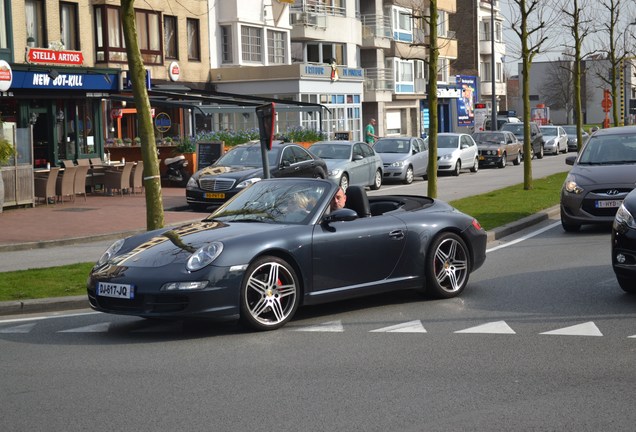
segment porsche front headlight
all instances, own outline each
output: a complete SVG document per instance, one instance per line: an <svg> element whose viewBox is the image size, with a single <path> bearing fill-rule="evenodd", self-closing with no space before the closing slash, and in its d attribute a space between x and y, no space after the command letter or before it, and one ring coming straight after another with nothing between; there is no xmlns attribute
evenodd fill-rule
<svg viewBox="0 0 636 432"><path fill-rule="evenodd" d="M189 271L196 271L201 269L213 262L223 251L223 243L219 242L213 242L200 248L194 252L187 262L186 267Z"/></svg>
<svg viewBox="0 0 636 432"><path fill-rule="evenodd" d="M614 226L620 225L624 225L636 230L636 223L633 216L627 209L623 203L619 208L615 216Z"/></svg>
<svg viewBox="0 0 636 432"><path fill-rule="evenodd" d="M108 262L122 247L125 241L124 239L119 239L110 246L102 255L96 263L96 267L102 266Z"/></svg>

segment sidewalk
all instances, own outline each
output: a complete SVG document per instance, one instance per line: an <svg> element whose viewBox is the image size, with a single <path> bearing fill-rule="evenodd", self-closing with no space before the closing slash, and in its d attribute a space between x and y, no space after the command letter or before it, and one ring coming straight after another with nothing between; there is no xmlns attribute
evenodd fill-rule
<svg viewBox="0 0 636 432"><path fill-rule="evenodd" d="M22 250L97 240L123 237L130 234L146 230L146 203L144 194L105 196L97 194L87 196L86 202L82 196L75 197L75 201L52 204L39 204L35 207L13 208L5 208L0 215L0 252ZM165 225L168 226L202 219L208 212L194 212L187 207L184 188L170 188L162 187Z"/></svg>

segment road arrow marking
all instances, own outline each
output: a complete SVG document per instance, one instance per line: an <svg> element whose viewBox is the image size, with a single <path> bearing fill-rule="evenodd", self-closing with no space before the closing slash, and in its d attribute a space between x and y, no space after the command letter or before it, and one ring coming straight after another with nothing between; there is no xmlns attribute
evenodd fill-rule
<svg viewBox="0 0 636 432"><path fill-rule="evenodd" d="M33 328L36 324L37 323L28 323L30 324L25 324L17 326L7 328L0 330L0 333L6 334L13 333L29 333Z"/></svg>
<svg viewBox="0 0 636 432"><path fill-rule="evenodd" d="M381 332L404 333L426 333L426 331L422 324L419 320L412 321L395 325L369 331L372 332Z"/></svg>
<svg viewBox="0 0 636 432"><path fill-rule="evenodd" d="M335 320L337 321L332 321L312 326L304 327L293 330L295 331L319 332L343 332L344 330L341 320Z"/></svg>
<svg viewBox="0 0 636 432"><path fill-rule="evenodd" d="M515 334L515 331L510 327L509 327L505 321L497 321L469 328L463 330L455 331L455 333L463 333L496 334Z"/></svg>
<svg viewBox="0 0 636 432"><path fill-rule="evenodd" d="M92 333L107 332L111 323L107 322L77 328L59 331L58 333Z"/></svg>
<svg viewBox="0 0 636 432"><path fill-rule="evenodd" d="M541 333L539 334L548 335L556 335L579 336L604 336L593 322L588 322L586 323L580 324L563 328Z"/></svg>

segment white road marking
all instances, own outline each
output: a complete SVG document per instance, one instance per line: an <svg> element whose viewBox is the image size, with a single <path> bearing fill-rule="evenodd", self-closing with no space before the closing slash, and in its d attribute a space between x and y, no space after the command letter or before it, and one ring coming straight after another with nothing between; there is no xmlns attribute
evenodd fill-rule
<svg viewBox="0 0 636 432"><path fill-rule="evenodd" d="M404 333L426 333L426 331L422 324L421 320L412 321L395 325L373 330L369 332L381 332Z"/></svg>
<svg viewBox="0 0 636 432"><path fill-rule="evenodd" d="M510 327L509 327L505 321L496 321L498 322L493 322L457 331L454 333L467 333L492 334L515 334L515 331Z"/></svg>
<svg viewBox="0 0 636 432"><path fill-rule="evenodd" d="M17 326L7 328L0 330L0 333L6 334L11 333L28 333L35 327L36 323L28 323L30 324L25 324Z"/></svg>
<svg viewBox="0 0 636 432"><path fill-rule="evenodd" d="M340 320L331 321L316 325L298 328L292 330L295 331L318 332L343 332L344 329Z"/></svg>
<svg viewBox="0 0 636 432"><path fill-rule="evenodd" d="M560 222L555 222L555 223L528 234L513 241L503 244L494 247L486 250L486 253L492 252L521 242L538 235L555 227L560 225Z"/></svg>
<svg viewBox="0 0 636 432"><path fill-rule="evenodd" d="M44 316L39 316L23 318L16 318L12 319L0 320L0 324L8 323L43 320L57 318L62 318L82 316L89 315L101 314L101 312L74 313L72 314L62 314L54 312L50 315Z"/></svg>
<svg viewBox="0 0 636 432"><path fill-rule="evenodd" d="M563 328L541 333L539 334L546 335L557 335L580 336L604 336L593 322L588 322L586 323L580 324Z"/></svg>
<svg viewBox="0 0 636 432"><path fill-rule="evenodd" d="M59 331L58 333L92 333L107 332L109 328L110 324L109 322L104 322L106 323L101 323L77 328Z"/></svg>

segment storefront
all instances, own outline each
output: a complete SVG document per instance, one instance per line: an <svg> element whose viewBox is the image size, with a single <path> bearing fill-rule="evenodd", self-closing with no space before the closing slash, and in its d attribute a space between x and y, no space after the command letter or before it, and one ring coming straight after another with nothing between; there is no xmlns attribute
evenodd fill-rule
<svg viewBox="0 0 636 432"><path fill-rule="evenodd" d="M0 93L0 115L4 121L14 122L20 129L33 124L33 158L35 167L45 166L48 162L53 166L59 166L59 161L65 159L75 160L84 158L99 157L103 154L107 106L110 95L119 92L119 70L78 67L70 67L69 64L82 63L81 53L69 52L63 57L64 51L38 49L39 56L29 54L33 64L12 64L12 83L8 91ZM40 65L40 60L49 64Z"/></svg>

